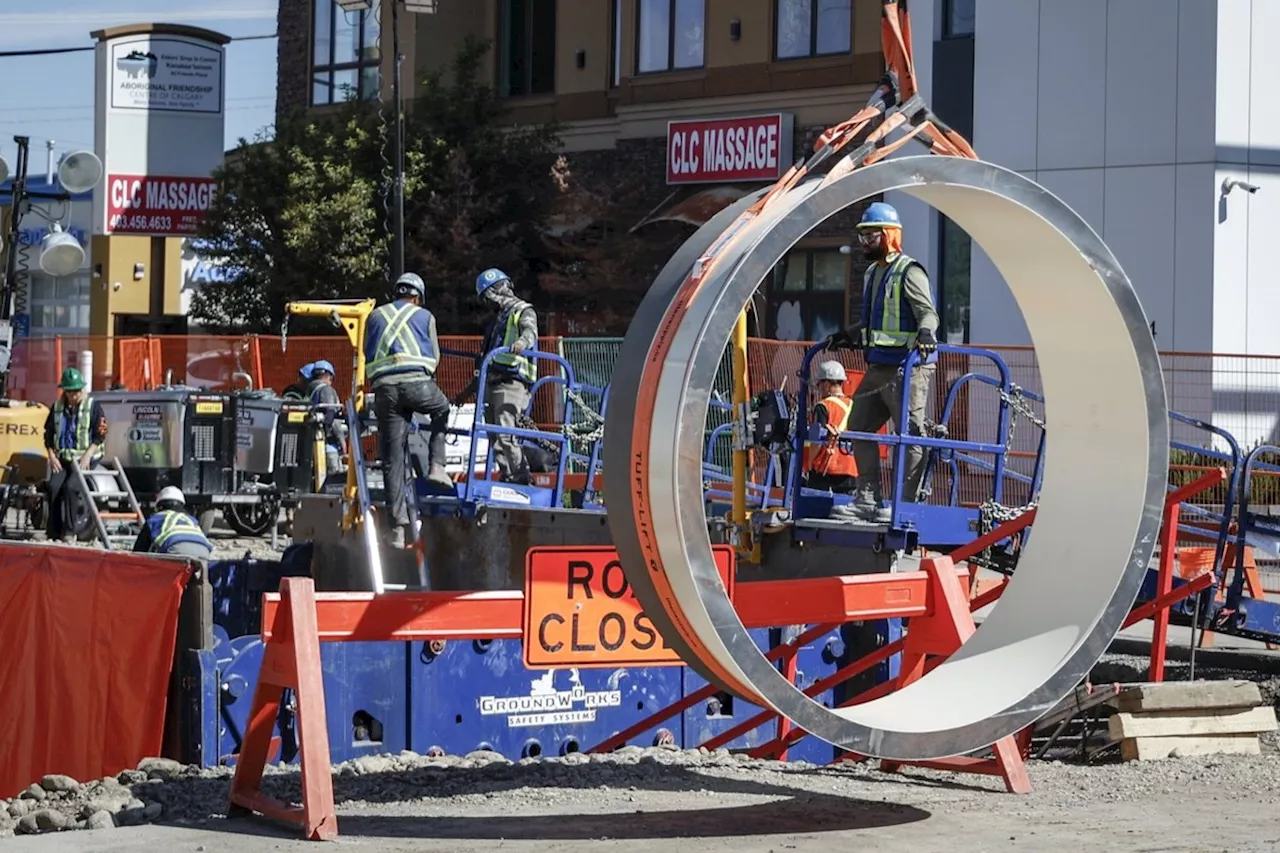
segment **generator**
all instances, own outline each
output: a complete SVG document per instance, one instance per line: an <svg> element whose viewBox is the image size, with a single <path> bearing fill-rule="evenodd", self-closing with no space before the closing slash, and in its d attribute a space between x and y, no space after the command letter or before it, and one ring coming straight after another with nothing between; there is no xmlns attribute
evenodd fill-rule
<svg viewBox="0 0 1280 853"><path fill-rule="evenodd" d="M108 426L104 457L118 458L141 505L154 505L156 493L170 484L183 490L190 513L198 518L206 532L212 527L219 506L236 500L234 471L238 447L235 413L230 396L178 385L150 391L99 391L92 396L102 407Z"/></svg>
<svg viewBox="0 0 1280 853"><path fill-rule="evenodd" d="M15 535L26 535L46 528L48 520L48 506L45 490L49 467L44 447L43 430L50 408L40 403L0 398L0 536L11 538Z"/></svg>
<svg viewBox="0 0 1280 853"><path fill-rule="evenodd" d="M274 474L274 484L284 507L291 509L296 507L301 496L321 491L326 473L324 466L324 413L314 408L309 402L285 400L280 408L276 440L276 462Z"/></svg>

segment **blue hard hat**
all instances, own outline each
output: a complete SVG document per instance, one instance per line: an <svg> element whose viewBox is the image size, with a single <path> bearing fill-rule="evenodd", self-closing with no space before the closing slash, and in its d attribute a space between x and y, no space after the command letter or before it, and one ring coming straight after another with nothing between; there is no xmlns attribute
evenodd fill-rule
<svg viewBox="0 0 1280 853"><path fill-rule="evenodd" d="M884 202L874 202L868 206L857 226L860 229L867 228L902 227L898 211L891 205Z"/></svg>
<svg viewBox="0 0 1280 853"><path fill-rule="evenodd" d="M506 273L499 269L495 268L490 268L481 273L476 280L476 291L477 295L481 295L489 288L505 281L511 281Z"/></svg>
<svg viewBox="0 0 1280 853"><path fill-rule="evenodd" d="M311 367L311 376L314 377L315 372L322 370L330 374L332 376L337 374L332 364L326 360L318 360Z"/></svg>
<svg viewBox="0 0 1280 853"><path fill-rule="evenodd" d="M314 366L314 363L308 363L299 368L299 374L303 379L310 380L311 376L311 372Z"/></svg>

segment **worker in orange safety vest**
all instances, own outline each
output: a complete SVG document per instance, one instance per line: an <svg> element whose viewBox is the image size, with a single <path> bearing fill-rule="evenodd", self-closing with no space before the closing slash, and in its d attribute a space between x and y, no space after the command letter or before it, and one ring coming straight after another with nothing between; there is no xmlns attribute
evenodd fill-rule
<svg viewBox="0 0 1280 853"><path fill-rule="evenodd" d="M810 416L810 422L822 428L825 441L822 445L809 444L804 449L805 487L849 495L855 492L858 471L851 449L837 445L838 436L846 430L853 402L842 390L848 376L839 361L830 360L819 364L815 373L816 388L818 399Z"/></svg>

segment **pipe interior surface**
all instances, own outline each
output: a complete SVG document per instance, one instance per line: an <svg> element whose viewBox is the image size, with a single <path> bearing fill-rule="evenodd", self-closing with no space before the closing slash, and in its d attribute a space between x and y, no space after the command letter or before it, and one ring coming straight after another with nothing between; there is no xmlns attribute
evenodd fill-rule
<svg viewBox="0 0 1280 853"><path fill-rule="evenodd" d="M1042 187L1014 172L980 161L931 155L887 160L837 177L803 182L772 204L728 246L690 298L670 337L670 350L661 365L620 359L614 380L622 405L610 404L609 419L631 439L637 402L628 391L646 369L660 371L647 446L646 480L661 570L694 641L677 645L735 682L752 686L750 698L770 707L820 738L862 754L907 760L943 757L978 750L1034 721L1079 683L1118 631L1141 585L1158 532L1165 491L1168 444L1167 410L1158 355L1132 285L1098 235L1073 211ZM1033 338L1046 402L1047 439L1044 479L1036 522L1013 579L979 630L957 653L919 681L884 698L846 709L829 709L803 695L762 656L719 583L706 526L701 473L702 446L710 393L734 320L766 274L812 227L862 199L893 189L903 190L947 215L984 249L1008 284ZM624 565L647 612L674 607L670 598L659 600L629 531L616 537ZM652 310L627 333L652 342L658 329ZM635 481L606 481L606 499L612 508Z"/></svg>

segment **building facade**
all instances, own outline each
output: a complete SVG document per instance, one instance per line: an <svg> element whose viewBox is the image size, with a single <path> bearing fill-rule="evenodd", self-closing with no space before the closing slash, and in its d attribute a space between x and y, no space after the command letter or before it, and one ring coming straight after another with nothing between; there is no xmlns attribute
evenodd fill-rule
<svg viewBox="0 0 1280 853"><path fill-rule="evenodd" d="M1101 234L1133 280L1161 350L1280 354L1280 337L1270 320L1280 293L1271 283L1280 223L1280 120L1268 108L1269 82L1280 78L1280 54L1265 47L1280 31L1280 3L1262 0L912 0L916 66L921 91L942 119L973 141L980 157L1027 174L1064 199ZM490 81L509 102L512 122L562 121L564 146L578 165L642 185L627 192L648 207L642 224L675 219L692 226L773 174L749 169L744 157L708 161L699 139L745 139L774 126L781 160L805 156L817 132L857 112L881 71L878 0L438 0L435 14L402 15L402 52L415 70L446 62L466 34L492 39ZM363 97L385 96L389 71L388 0L362 17L335 11L332 0L281 0L279 108L324 107L345 82ZM994 266L960 229L914 200L890 195L906 220L905 249L928 265L936 288L946 341L994 344L1029 344L1020 316ZM761 287L766 319L758 332L771 337L814 339L851 315L858 278L849 216L813 233Z"/></svg>
<svg viewBox="0 0 1280 853"><path fill-rule="evenodd" d="M880 0L440 0L434 14L401 15L401 53L416 72L447 64L466 36L486 38L492 45L487 81L507 100L512 123L557 121L571 167L594 187L609 187L632 208L631 230L651 236L656 248L668 255L697 225L740 196L770 183L812 151L817 134L851 116L865 104L884 68L880 50ZM278 110L322 109L345 96L388 97L390 0L365 13L345 13L330 0L281 0ZM818 339L846 323L856 310L862 261L852 246L857 209L826 223L798 245L762 284L755 333L783 339ZM936 267L931 211L913 209L911 200L898 200L907 219L907 250ZM590 313L575 317L568 297L560 302L560 334L592 334ZM939 18L926 2L912 7L914 26L932 33ZM943 11L957 21L972 20L972 1L950 0ZM420 73L405 72L402 85L411 99ZM946 316L965 319L968 305L947 305ZM968 288L952 284L943 299L965 297ZM653 270L640 269L635 287L643 291ZM925 56L920 73L929 76L931 64Z"/></svg>

